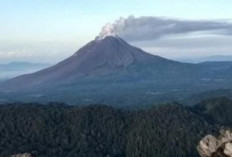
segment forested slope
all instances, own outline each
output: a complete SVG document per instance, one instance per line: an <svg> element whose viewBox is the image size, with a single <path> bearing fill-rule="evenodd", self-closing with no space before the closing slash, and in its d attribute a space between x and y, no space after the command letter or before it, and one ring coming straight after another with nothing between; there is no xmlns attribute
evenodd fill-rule
<svg viewBox="0 0 232 157"><path fill-rule="evenodd" d="M154 157L171 157L198 157L196 146L200 139L207 134L218 132L219 127L223 125L232 126L231 120L228 120L231 110L231 100L223 98L204 101L193 108L184 107L178 104L174 104L164 105L145 110L133 111L126 111L98 105L85 107L69 106L62 104L49 104L45 106L37 104L9 104L0 106L0 157L7 157L13 154L29 152L36 157ZM220 111L218 108L222 107L225 109Z"/></svg>

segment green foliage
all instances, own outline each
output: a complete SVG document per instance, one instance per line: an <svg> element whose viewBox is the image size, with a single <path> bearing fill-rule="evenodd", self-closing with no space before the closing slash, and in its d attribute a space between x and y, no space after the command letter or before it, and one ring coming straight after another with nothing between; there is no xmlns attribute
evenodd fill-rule
<svg viewBox="0 0 232 157"><path fill-rule="evenodd" d="M140 113L133 127L128 136L127 151L128 156L133 157L150 157L154 156L161 157L170 157L170 155L173 157L193 157L198 156L195 148L200 139L206 134L213 132L214 128L201 117L191 112L187 109L181 106L177 105L168 105L156 108Z"/></svg>
<svg viewBox="0 0 232 157"><path fill-rule="evenodd" d="M231 121L223 121L229 117L229 112L222 116L216 107L223 103L225 108L229 106L228 100L215 99L217 100L205 101L193 108L184 107L178 104L173 104L155 107L147 110L131 111L120 110L105 106L98 105L85 107L69 106L62 104L55 103L44 106L37 104L11 104L0 106L0 157L7 157L13 154L27 152L32 154L36 157L155 157L197 157L196 146L200 139L208 133L213 133L218 130L218 126L224 122L231 125Z"/></svg>
<svg viewBox="0 0 232 157"><path fill-rule="evenodd" d="M193 107L194 111L195 111L203 116L209 120L214 122L220 124L227 126L232 127L232 100L229 99L225 97L220 97L222 98L208 99L203 101Z"/></svg>

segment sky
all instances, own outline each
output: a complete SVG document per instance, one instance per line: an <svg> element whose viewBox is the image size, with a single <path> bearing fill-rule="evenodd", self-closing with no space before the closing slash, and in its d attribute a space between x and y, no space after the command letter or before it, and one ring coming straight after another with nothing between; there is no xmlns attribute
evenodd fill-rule
<svg viewBox="0 0 232 157"><path fill-rule="evenodd" d="M225 27L223 24L231 23L232 19L232 0L187 0L119 0L115 1L103 0L27 0L0 0L0 63L15 61L21 61L40 62L55 63L71 55L81 47L96 37L101 31L102 27L107 23L115 23L116 20L122 17L126 20L132 17L137 21L143 21L144 17L150 17L145 26L150 25L150 21L153 23L151 31L158 30L154 21L157 18L162 24L165 19L172 19L177 25L185 28L186 24L190 28L195 27L195 23L208 21L207 26L211 25L208 31L204 28L201 34L202 27L198 27L197 31L190 31L177 33L176 29L167 35L156 38L149 38L139 35L143 39L139 41L132 33L128 35L128 31L122 34L128 42L145 50L153 54L160 55L169 58L180 58L197 57L215 55L232 55L231 48L232 37L230 29L231 25ZM222 34L211 30L214 21L219 28L224 31ZM142 33L139 26L136 30ZM189 25L189 22L193 23L193 25ZM129 26L126 28L131 28L134 26ZM201 26L205 25L203 22Z"/></svg>

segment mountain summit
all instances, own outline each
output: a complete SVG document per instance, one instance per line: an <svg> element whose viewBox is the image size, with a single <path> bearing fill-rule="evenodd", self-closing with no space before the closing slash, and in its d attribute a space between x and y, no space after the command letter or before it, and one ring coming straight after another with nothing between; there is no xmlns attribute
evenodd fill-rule
<svg viewBox="0 0 232 157"><path fill-rule="evenodd" d="M146 63L156 61L161 61L166 60L160 57L149 54L138 48L132 46L119 37L108 36L101 40L94 40L89 43L79 50L72 56L61 63L65 65L70 65L78 70L74 73L78 72L87 73L94 73L94 71L97 71L102 68L111 70L115 68L124 68L129 66L132 64L142 63Z"/></svg>
<svg viewBox="0 0 232 157"><path fill-rule="evenodd" d="M141 50L141 49L134 47L130 45L119 37L108 36L101 40L95 40L89 43L85 46L79 50L72 56L63 62L65 65L71 65L76 68L83 72L87 72L91 73L95 70L102 68L102 67L111 69L121 67L126 67L130 65L135 63L146 62L152 61L153 59L157 58L161 59L161 57L156 57Z"/></svg>
<svg viewBox="0 0 232 157"><path fill-rule="evenodd" d="M15 89L15 87L20 88L30 88L33 86L39 86L44 83L52 83L61 84L65 82L69 82L81 78L79 77L95 76L99 76L108 75L114 73L119 73L126 69L130 66L135 65L149 64L159 62L167 62L168 60L161 57L152 55L147 53L140 49L130 45L122 39L118 37L108 36L103 39L99 40L94 40L90 42L83 47L78 50L75 54L68 58L53 66L35 73L20 76L6 82L7 88L11 87Z"/></svg>

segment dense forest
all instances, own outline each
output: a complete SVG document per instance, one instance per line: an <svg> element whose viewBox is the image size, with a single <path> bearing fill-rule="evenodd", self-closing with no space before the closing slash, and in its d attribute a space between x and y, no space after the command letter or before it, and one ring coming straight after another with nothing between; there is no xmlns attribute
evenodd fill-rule
<svg viewBox="0 0 232 157"><path fill-rule="evenodd" d="M186 107L176 103L157 106L149 109L143 110L131 111L116 109L107 106L95 105L84 107L72 106L56 103L51 103L47 105L14 103L0 106L0 157L8 157L13 154L29 152L35 157L171 157L198 157L196 146L200 139L208 133L216 134L221 126L232 126L232 101L226 98L219 98L205 100L193 107Z"/></svg>

